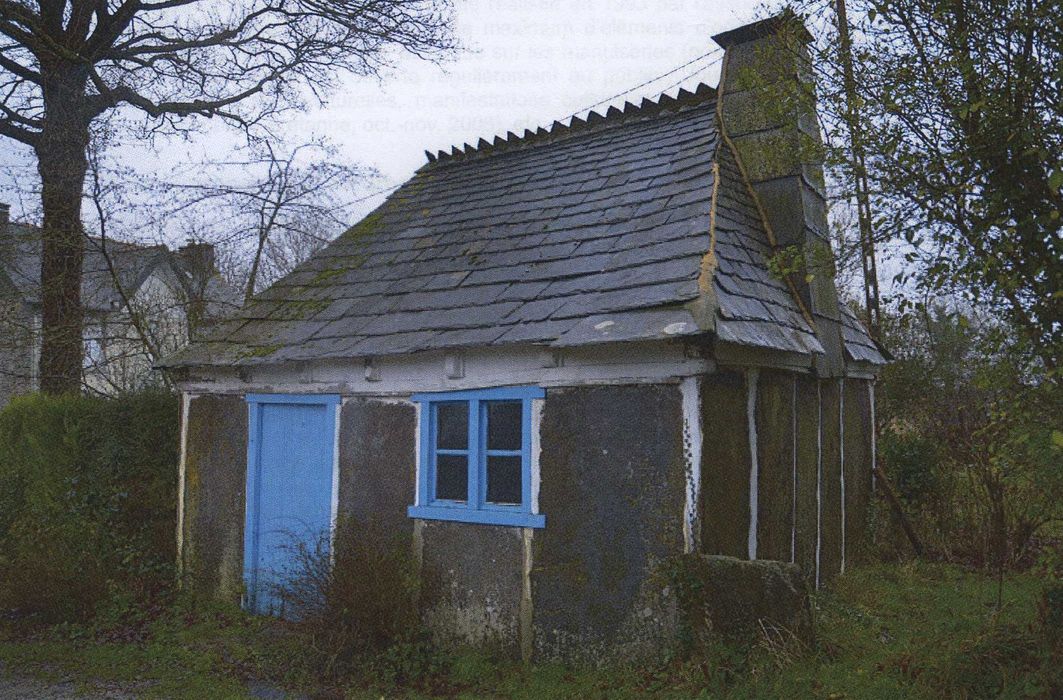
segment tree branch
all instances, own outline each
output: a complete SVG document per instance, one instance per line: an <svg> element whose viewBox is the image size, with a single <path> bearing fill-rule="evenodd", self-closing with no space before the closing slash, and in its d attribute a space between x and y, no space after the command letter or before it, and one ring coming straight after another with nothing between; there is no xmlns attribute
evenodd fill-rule
<svg viewBox="0 0 1063 700"><path fill-rule="evenodd" d="M0 119L0 135L5 136L31 147L35 147L38 144L40 136L38 132L34 132L15 125L8 119Z"/></svg>

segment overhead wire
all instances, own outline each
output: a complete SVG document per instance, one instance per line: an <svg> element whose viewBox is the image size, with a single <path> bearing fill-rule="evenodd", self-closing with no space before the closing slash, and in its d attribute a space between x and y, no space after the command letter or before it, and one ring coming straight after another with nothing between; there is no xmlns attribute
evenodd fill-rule
<svg viewBox="0 0 1063 700"><path fill-rule="evenodd" d="M617 99L672 75L700 61L716 54L722 54L723 48L717 48L698 56L662 74L578 110L564 117L563 119L571 118ZM670 86L661 92L667 91L717 62L713 61L681 79L680 81Z"/></svg>
<svg viewBox="0 0 1063 700"><path fill-rule="evenodd" d="M713 57L712 61L695 69L678 80L659 91L658 94L662 94L682 84L707 69L717 64L722 58L723 48L716 48L693 58L663 73L587 106L581 108L572 113L566 115L557 121L568 120L625 96L640 89L651 85L664 78L670 77L683 70L708 58ZM347 205L356 204L390 192L400 187L402 183L398 183L350 201Z"/></svg>

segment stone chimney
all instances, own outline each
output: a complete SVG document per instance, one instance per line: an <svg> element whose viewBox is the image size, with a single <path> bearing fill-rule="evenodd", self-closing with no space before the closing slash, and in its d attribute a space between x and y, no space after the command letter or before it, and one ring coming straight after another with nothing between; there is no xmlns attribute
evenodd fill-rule
<svg viewBox="0 0 1063 700"><path fill-rule="evenodd" d="M186 270L190 273L189 286L189 297L186 311L189 337L194 339L199 337L208 324L207 311L207 285L216 272L215 250L212 244L190 240L178 249L177 255L183 262Z"/></svg>
<svg viewBox="0 0 1063 700"><path fill-rule="evenodd" d="M192 275L194 283L197 287L202 287L216 272L215 248L212 244L189 240L186 244L180 247L177 254L183 261L187 269Z"/></svg>
<svg viewBox="0 0 1063 700"><path fill-rule="evenodd" d="M787 271L806 309L810 312L827 355L817 361L817 371L826 377L841 374L844 362L834 264L829 239L824 185L822 141L818 126L808 46L812 39L800 18L789 9L780 14L712 37L725 50L719 89L723 130L736 150L774 236L776 260Z"/></svg>

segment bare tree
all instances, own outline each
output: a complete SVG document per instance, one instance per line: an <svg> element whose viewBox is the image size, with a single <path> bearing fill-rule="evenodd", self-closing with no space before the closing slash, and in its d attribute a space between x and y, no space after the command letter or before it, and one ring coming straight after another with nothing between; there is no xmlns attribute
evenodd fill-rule
<svg viewBox="0 0 1063 700"><path fill-rule="evenodd" d="M387 64L393 48L426 58L437 58L454 47L449 32L450 8L448 0L154 0L0 0L0 134L29 146L35 153L42 185L41 200L43 213L41 389L54 394L79 388L82 359L82 311L79 288L84 250L81 220L91 126L121 107L142 115L148 132L189 129L191 117L218 117L245 130L328 93L340 72L374 76Z"/></svg>
<svg viewBox="0 0 1063 700"><path fill-rule="evenodd" d="M318 139L288 149L268 141L252 146L249 156L197 165L189 172L162 184L158 189L160 197L170 197L169 206L162 208L166 218L180 219L193 237L213 243L222 250L226 263L224 267L230 283L244 290L244 301L249 300L257 291L285 274L350 224L359 186L378 177L373 170L343 163L336 149L326 141Z"/></svg>

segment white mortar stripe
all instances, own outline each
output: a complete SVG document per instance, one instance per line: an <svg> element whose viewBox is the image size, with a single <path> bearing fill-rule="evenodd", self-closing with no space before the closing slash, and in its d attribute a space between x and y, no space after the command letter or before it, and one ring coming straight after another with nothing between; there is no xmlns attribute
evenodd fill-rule
<svg viewBox="0 0 1063 700"><path fill-rule="evenodd" d="M541 450L541 424L545 403L545 399L533 399L531 403L531 453L530 457L531 483L530 505L532 513L539 513L539 499L541 483L541 468L540 464Z"/></svg>
<svg viewBox="0 0 1063 700"><path fill-rule="evenodd" d="M329 550L330 564L334 564L335 558L339 497L340 459L339 451L340 447L341 413L343 402L342 400L334 406L334 422L333 455L330 513L330 545Z"/></svg>
<svg viewBox="0 0 1063 700"><path fill-rule="evenodd" d="M531 528L523 528L521 532L522 544L522 582L521 599L519 607L520 624L519 629L521 654L523 663L530 663L534 652L534 622L531 580L531 576L533 565L533 553L532 542L535 531Z"/></svg>
<svg viewBox="0 0 1063 700"><path fill-rule="evenodd" d="M177 570L179 575L183 570L183 534L187 459L188 421L192 394L182 391L180 439L180 452L178 470L176 534Z"/></svg>
<svg viewBox="0 0 1063 700"><path fill-rule="evenodd" d="M758 499L758 487L759 467L757 450L756 403L757 384L759 374L757 369L750 369L747 373L747 420L750 454L751 452L750 469L749 502L750 512L748 534L748 558L754 561L757 557Z"/></svg>
<svg viewBox="0 0 1063 700"><path fill-rule="evenodd" d="M701 484L701 458L703 438L700 407L701 379L695 377L684 379L680 385L682 402L684 455L687 461L686 480L686 499L683 526L685 552L690 553L697 551L700 537L698 517L698 508Z"/></svg>
<svg viewBox="0 0 1063 700"><path fill-rule="evenodd" d="M421 402L414 402L415 414L415 421L414 425L415 429L414 443L415 461L415 480L414 503L419 506L423 504L420 497L421 492L422 471L427 466L421 464L421 440L427 436L421 436L421 416L422 406Z"/></svg>

